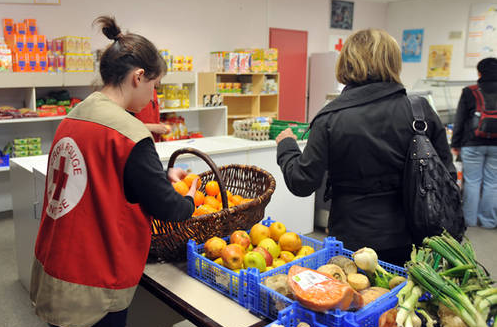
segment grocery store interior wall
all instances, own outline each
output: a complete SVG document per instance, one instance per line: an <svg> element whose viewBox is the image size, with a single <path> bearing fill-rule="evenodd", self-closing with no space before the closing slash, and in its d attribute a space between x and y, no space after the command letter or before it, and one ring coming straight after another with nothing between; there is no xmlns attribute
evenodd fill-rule
<svg viewBox="0 0 497 327"><path fill-rule="evenodd" d="M421 63L403 63L403 69L401 77L404 83L408 88L412 88L418 80L426 78L429 47L431 45L453 45L453 49L450 80L476 80L477 76L475 68L464 67L464 56L465 52L469 13L471 4L481 2L477 0L407 0L407 1L391 3L388 7L388 23L387 31L400 43L402 40L402 34L404 29L417 29L424 28L424 35ZM463 36L459 39L449 39L449 33L453 31L461 31Z"/></svg>
<svg viewBox="0 0 497 327"><path fill-rule="evenodd" d="M66 35L91 36L93 48L100 48L109 43L96 28L90 28L94 18L102 14L113 14L122 28L146 36L160 48L166 48L176 55L192 55L194 59L194 70L199 71L208 71L208 55L209 51L228 50L243 47L267 47L269 27L303 30L308 30L308 53L328 51L329 34L348 35L350 31L329 29L331 0L253 0L249 1L239 0L184 0L180 1L162 0L144 0L140 1L120 0L88 0L84 1L68 0L60 0L61 5L0 4L0 18L12 18L19 21L25 18L34 18L38 20L40 34L45 34L49 38ZM369 27L379 27L386 28L386 16L387 4L373 2L355 1L354 16L354 29Z"/></svg>

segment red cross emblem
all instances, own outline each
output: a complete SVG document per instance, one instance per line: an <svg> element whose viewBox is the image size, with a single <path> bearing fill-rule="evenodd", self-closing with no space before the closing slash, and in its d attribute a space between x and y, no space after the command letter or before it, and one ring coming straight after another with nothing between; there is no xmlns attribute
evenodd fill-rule
<svg viewBox="0 0 497 327"><path fill-rule="evenodd" d="M53 182L56 185L53 197L53 199L59 201L62 190L66 187L67 182L68 178L68 174L66 174L64 170L65 166L66 158L65 156L61 156L59 164L59 169L54 168L53 177L54 175Z"/></svg>
<svg viewBox="0 0 497 327"><path fill-rule="evenodd" d="M337 44L335 44L335 50L339 51L340 52L343 46L342 39L343 38L339 38L339 40Z"/></svg>

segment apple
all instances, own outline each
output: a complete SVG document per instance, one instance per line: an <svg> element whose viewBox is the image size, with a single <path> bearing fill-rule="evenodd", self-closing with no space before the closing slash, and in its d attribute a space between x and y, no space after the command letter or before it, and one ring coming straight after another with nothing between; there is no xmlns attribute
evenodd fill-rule
<svg viewBox="0 0 497 327"><path fill-rule="evenodd" d="M273 222L269 227L270 232L270 236L274 241L278 242L280 237L286 232L286 227L283 223L279 222Z"/></svg>
<svg viewBox="0 0 497 327"><path fill-rule="evenodd" d="M302 246L302 242L299 235L293 232L286 232L281 236L279 240L279 244L281 248L282 251L287 251L296 253Z"/></svg>
<svg viewBox="0 0 497 327"><path fill-rule="evenodd" d="M237 244L241 245L244 249L245 250L248 248L251 243L250 237L249 236L247 232L243 230L235 230L230 236L230 243L233 244Z"/></svg>
<svg viewBox="0 0 497 327"><path fill-rule="evenodd" d="M254 224L250 231L250 235L251 241L254 246L258 246L259 242L266 238L270 238L270 232L268 227L260 223Z"/></svg>
<svg viewBox="0 0 497 327"><path fill-rule="evenodd" d="M303 255L296 255L294 258L294 260L297 260L306 257Z"/></svg>
<svg viewBox="0 0 497 327"><path fill-rule="evenodd" d="M300 248L297 253L296 256L306 256L311 254L315 252L314 248L313 248L310 246L305 245Z"/></svg>
<svg viewBox="0 0 497 327"><path fill-rule="evenodd" d="M266 272L272 269L274 269L274 267L273 266L269 266L267 267L266 268Z"/></svg>
<svg viewBox="0 0 497 327"><path fill-rule="evenodd" d="M251 252L246 253L243 260L245 269L246 268L257 268L261 273L266 271L266 261L262 254L258 252L253 251L249 251Z"/></svg>
<svg viewBox="0 0 497 327"><path fill-rule="evenodd" d="M212 260L214 260L220 257L223 250L226 246L226 241L218 237L213 237L211 238L205 242L204 247L204 251L206 255L206 257Z"/></svg>
<svg viewBox="0 0 497 327"><path fill-rule="evenodd" d="M286 262L287 263L293 261L295 258L294 254L292 252L286 251L281 251L280 258Z"/></svg>
<svg viewBox="0 0 497 327"><path fill-rule="evenodd" d="M223 261L224 266L232 270L241 269L243 264L244 255L245 255L243 248L238 244L228 244L222 251L221 257Z"/></svg>
<svg viewBox="0 0 497 327"><path fill-rule="evenodd" d="M285 264L287 263L282 259L281 258L277 258L273 260L273 267L276 268Z"/></svg>
<svg viewBox="0 0 497 327"><path fill-rule="evenodd" d="M252 251L254 247L253 246L251 243L247 249L247 251Z"/></svg>
<svg viewBox="0 0 497 327"><path fill-rule="evenodd" d="M280 247L273 239L269 238L266 238L261 241L260 241L258 246L265 248L272 256L273 258L274 259L279 257L281 251Z"/></svg>
<svg viewBox="0 0 497 327"><path fill-rule="evenodd" d="M222 266L224 266L224 265L223 261L221 257L220 257L216 259L215 258L214 262Z"/></svg>
<svg viewBox="0 0 497 327"><path fill-rule="evenodd" d="M259 246L258 246L252 251L257 252L258 252L262 254L266 262L266 266L271 266L273 261L273 257L267 249L263 247Z"/></svg>

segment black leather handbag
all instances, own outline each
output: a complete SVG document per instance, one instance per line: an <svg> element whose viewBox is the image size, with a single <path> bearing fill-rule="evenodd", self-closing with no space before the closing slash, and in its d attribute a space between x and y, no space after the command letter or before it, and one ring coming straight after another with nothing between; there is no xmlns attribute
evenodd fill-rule
<svg viewBox="0 0 497 327"><path fill-rule="evenodd" d="M403 179L403 199L407 226L412 234L413 243L420 245L426 236L440 235L445 228L456 240L461 241L466 230L463 215L460 189L441 160L426 133L427 124L424 118L422 103L423 99L419 97L410 97L410 101L414 119L412 123L414 134L410 144L405 163Z"/></svg>

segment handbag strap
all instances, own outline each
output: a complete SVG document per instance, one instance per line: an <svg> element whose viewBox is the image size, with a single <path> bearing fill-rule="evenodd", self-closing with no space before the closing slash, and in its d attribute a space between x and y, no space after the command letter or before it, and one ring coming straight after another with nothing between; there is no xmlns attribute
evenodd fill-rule
<svg viewBox="0 0 497 327"><path fill-rule="evenodd" d="M424 135L426 131L428 126L424 118L423 107L422 102L422 98L418 96L411 96L413 97L409 97L409 101L411 109L413 116L412 128L413 128L415 134Z"/></svg>

